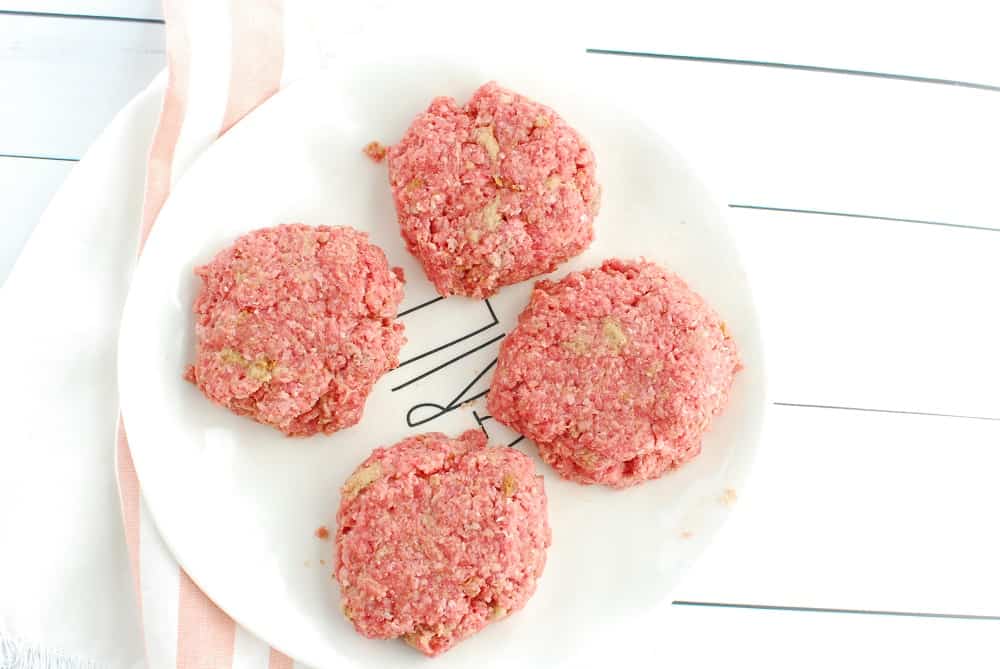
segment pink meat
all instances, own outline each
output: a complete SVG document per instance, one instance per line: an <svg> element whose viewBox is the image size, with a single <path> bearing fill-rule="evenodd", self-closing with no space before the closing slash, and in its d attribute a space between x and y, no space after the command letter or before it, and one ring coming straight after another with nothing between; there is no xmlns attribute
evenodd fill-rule
<svg viewBox="0 0 1000 669"><path fill-rule="evenodd" d="M538 281L527 308L519 315L518 324L502 344L488 399L491 416L535 441L544 460L566 478L581 483L625 487L656 478L692 459L700 452L702 436L727 403L734 375L741 367L735 343L718 315L679 277L648 261L607 260L600 268L571 273L558 282Z"/></svg>
<svg viewBox="0 0 1000 669"><path fill-rule="evenodd" d="M371 638L401 638L427 655L435 656L473 633L523 607L536 588L551 540L543 482L528 457L511 448L487 446L483 432L474 429L454 439L437 432L408 438L388 448L378 448L361 464L344 485L337 521L335 576L340 585L343 612L361 634Z"/></svg>
<svg viewBox="0 0 1000 669"><path fill-rule="evenodd" d="M550 272L563 262L583 251L593 239L593 220L599 208L600 189L596 181L594 156L582 137L551 109L489 82L478 89L463 108L452 97L435 98L426 112L418 116L400 142L388 149L389 173L403 239L441 295L484 297L494 294L498 288Z"/></svg>
<svg viewBox="0 0 1000 669"><path fill-rule="evenodd" d="M247 233L195 272L203 282L195 303L197 353L188 376L210 400L294 436L333 432L357 423L375 381L398 364L398 353L404 341L403 325L394 320L404 292L401 269L390 269L383 251L369 242L367 235L348 227L313 227L301 224L288 224Z"/></svg>

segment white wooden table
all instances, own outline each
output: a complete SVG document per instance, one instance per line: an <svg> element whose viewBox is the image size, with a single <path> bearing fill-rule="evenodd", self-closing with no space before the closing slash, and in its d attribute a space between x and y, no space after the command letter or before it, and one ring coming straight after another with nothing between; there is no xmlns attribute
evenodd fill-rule
<svg viewBox="0 0 1000 669"><path fill-rule="evenodd" d="M581 36L592 49L648 54L591 56L617 59L623 77L633 77L646 110L721 189L753 279L767 332L774 405L753 477L726 529L644 631L662 639L662 654L635 658L660 665L678 658L698 666L1000 666L1000 299L1000 47L988 2L934 7L840 3L825 10L784 2L724 7L714 1L687 8L627 1L577 8ZM101 127L164 66L163 27L157 0L0 0L0 282L47 202ZM594 663L630 654L615 643L595 649Z"/></svg>

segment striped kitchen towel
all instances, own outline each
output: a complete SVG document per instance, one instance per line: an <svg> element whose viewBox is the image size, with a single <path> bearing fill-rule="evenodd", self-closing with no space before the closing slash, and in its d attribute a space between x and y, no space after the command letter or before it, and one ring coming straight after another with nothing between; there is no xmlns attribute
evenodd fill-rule
<svg viewBox="0 0 1000 669"><path fill-rule="evenodd" d="M212 142L287 83L290 73L286 66L285 2L281 0L230 0L226 2L199 2L195 0L164 0L169 81L149 155L139 239L139 253L174 183ZM143 500L122 419L118 419L116 461L123 520L141 616L148 667L155 669L170 667L216 669L248 667L291 668L294 662L244 630L207 598L178 565L159 536Z"/></svg>

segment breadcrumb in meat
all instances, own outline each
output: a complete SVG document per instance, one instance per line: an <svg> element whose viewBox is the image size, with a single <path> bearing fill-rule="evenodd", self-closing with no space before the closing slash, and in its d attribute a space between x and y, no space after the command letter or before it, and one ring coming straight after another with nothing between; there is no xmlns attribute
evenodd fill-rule
<svg viewBox="0 0 1000 669"><path fill-rule="evenodd" d="M542 457L564 477L581 483L625 487L658 477L695 457L700 452L702 437L714 417L725 409L734 375L742 367L734 340L716 313L680 277L648 261L608 260L601 267L571 273L559 281L539 281L514 330L503 341L486 405L492 417L535 441Z"/></svg>
<svg viewBox="0 0 1000 669"><path fill-rule="evenodd" d="M463 107L450 97L438 97L416 118L400 142L388 149L389 174L402 236L440 294L488 297L502 287L552 271L561 263L583 251L593 239L593 222L599 208L600 190L596 180L594 156L583 137L551 109L491 82L480 87Z"/></svg>
<svg viewBox="0 0 1000 669"><path fill-rule="evenodd" d="M436 656L491 623L523 607L533 593L543 570L551 539L543 481L529 457L512 448L488 446L481 430L470 430L454 439L438 432L411 437L389 447L376 449L345 483L338 516L334 575L339 583L344 614L362 635L372 638L400 638L427 655ZM360 479L368 482L361 489L350 482Z"/></svg>
<svg viewBox="0 0 1000 669"><path fill-rule="evenodd" d="M217 254L211 262L195 270L202 284L194 304L196 344L196 359L185 375L212 401L290 435L301 436L319 432L330 433L357 423L375 381L398 364L398 353L404 341L403 325L394 319L403 296L402 271L390 268L383 251L368 241L367 235L351 228L285 224L248 233Z"/></svg>

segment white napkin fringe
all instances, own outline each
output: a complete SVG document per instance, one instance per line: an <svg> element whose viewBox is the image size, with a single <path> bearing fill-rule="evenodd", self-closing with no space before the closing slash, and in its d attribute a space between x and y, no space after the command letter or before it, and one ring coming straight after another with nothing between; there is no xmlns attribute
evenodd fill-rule
<svg viewBox="0 0 1000 669"><path fill-rule="evenodd" d="M100 669L99 665L91 660L77 658L41 649L24 641L5 638L0 638L0 669Z"/></svg>

